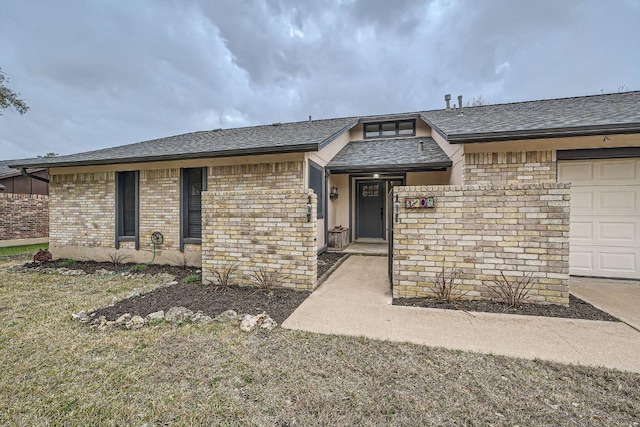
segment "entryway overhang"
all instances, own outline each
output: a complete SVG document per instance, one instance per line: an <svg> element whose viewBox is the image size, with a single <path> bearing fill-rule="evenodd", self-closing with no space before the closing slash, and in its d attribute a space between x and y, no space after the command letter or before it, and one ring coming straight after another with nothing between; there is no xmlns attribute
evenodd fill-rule
<svg viewBox="0 0 640 427"><path fill-rule="evenodd" d="M398 173L428 171L442 171L452 166L452 161L432 137L413 137L411 138L398 138L367 140L350 142L327 164L326 168L331 174L343 173L356 174L379 173Z"/></svg>

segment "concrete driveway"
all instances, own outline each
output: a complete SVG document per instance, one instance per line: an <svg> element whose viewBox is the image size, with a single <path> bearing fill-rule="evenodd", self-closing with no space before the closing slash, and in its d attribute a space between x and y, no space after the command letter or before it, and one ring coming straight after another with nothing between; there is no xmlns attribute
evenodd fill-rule
<svg viewBox="0 0 640 427"><path fill-rule="evenodd" d="M640 332L621 322L606 322L486 313L465 313L461 311L392 306L388 282L386 257L352 255L282 324L284 328L320 333L357 336L364 336L369 338L412 343L462 350L532 359L539 359L584 365L603 366L640 373Z"/></svg>
<svg viewBox="0 0 640 427"><path fill-rule="evenodd" d="M598 308L620 319L640 331L640 281L592 278L572 277L570 283L571 293Z"/></svg>

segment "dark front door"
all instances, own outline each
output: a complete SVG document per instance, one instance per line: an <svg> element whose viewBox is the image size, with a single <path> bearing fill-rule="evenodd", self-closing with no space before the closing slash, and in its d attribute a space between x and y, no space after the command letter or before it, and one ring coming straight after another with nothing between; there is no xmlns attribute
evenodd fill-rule
<svg viewBox="0 0 640 427"><path fill-rule="evenodd" d="M384 182L362 181L357 183L357 238L384 238Z"/></svg>

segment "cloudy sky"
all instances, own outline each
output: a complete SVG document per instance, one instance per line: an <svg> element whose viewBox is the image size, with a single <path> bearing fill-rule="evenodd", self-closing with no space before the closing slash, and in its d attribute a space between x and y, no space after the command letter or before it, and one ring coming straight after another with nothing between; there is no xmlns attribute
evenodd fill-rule
<svg viewBox="0 0 640 427"><path fill-rule="evenodd" d="M9 86L26 100L31 110L23 116L7 110L0 118L0 159L31 157L51 152L67 154L195 131L317 118L412 111L443 107L443 94L462 95L468 100L480 95L490 103L584 95L640 89L640 0L252 0L75 0L0 0L0 66L10 79Z"/></svg>

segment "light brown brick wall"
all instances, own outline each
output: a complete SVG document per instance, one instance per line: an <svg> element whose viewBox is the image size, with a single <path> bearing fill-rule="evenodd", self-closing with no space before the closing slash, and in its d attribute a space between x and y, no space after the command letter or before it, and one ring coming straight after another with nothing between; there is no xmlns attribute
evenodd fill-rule
<svg viewBox="0 0 640 427"><path fill-rule="evenodd" d="M44 195L14 194L6 194L0 193L0 240L24 239L46 237L49 235L49 203L48 196Z"/></svg>
<svg viewBox="0 0 640 427"><path fill-rule="evenodd" d="M484 153L465 153L464 184L471 185L493 183L504 183L508 184L556 182L556 164L553 150L537 151L500 152Z"/></svg>
<svg viewBox="0 0 640 427"><path fill-rule="evenodd" d="M51 225L50 246L55 258L66 257L81 259L108 260L109 255L115 252L115 171L51 175ZM182 263L183 253L179 252L180 240L180 169L175 167L159 169L140 169L140 250L136 251L134 242L121 242L119 247L129 255L129 262L148 262L153 257L150 236L155 231L160 231L164 237L164 243L157 247L155 262L177 264ZM304 189L303 161L279 162L208 167L208 188L216 191L243 190ZM185 244L185 252L190 264L199 265L201 261L200 244Z"/></svg>
<svg viewBox="0 0 640 427"><path fill-rule="evenodd" d="M394 297L417 297L431 295L434 279L443 267L460 270L461 289L468 291L468 298L494 298L486 285L488 281L494 280L503 272L508 277L520 277L530 273L536 282L531 292L531 302L568 304L570 185L561 183L502 185L397 187L396 191L401 205L397 221L394 225L393 267L394 271ZM409 209L404 207L404 198L431 195L435 197L435 209Z"/></svg>
<svg viewBox="0 0 640 427"><path fill-rule="evenodd" d="M152 232L159 231L164 235L164 242L159 248L164 251L179 251L180 244L180 168L170 169L146 170L140 171L140 238L141 248L148 247Z"/></svg>
<svg viewBox="0 0 640 427"><path fill-rule="evenodd" d="M213 279L213 271L236 261L239 265L238 273L242 283L249 283L250 273L260 267L279 272L287 277L281 286L302 289L314 289L317 283L316 218L316 196L312 191L299 189L293 190L274 190L228 192L210 191L203 193L203 241L202 245L203 271L203 281L207 282ZM309 200L311 200L311 221L307 220L307 215Z"/></svg>
<svg viewBox="0 0 640 427"><path fill-rule="evenodd" d="M266 189L304 189L303 161L292 161L290 162L219 166L213 166L209 168L208 183L210 191L258 191Z"/></svg>
<svg viewBox="0 0 640 427"><path fill-rule="evenodd" d="M74 246L114 248L115 209L115 172L95 172L74 174L54 175L50 176L50 246Z"/></svg>

